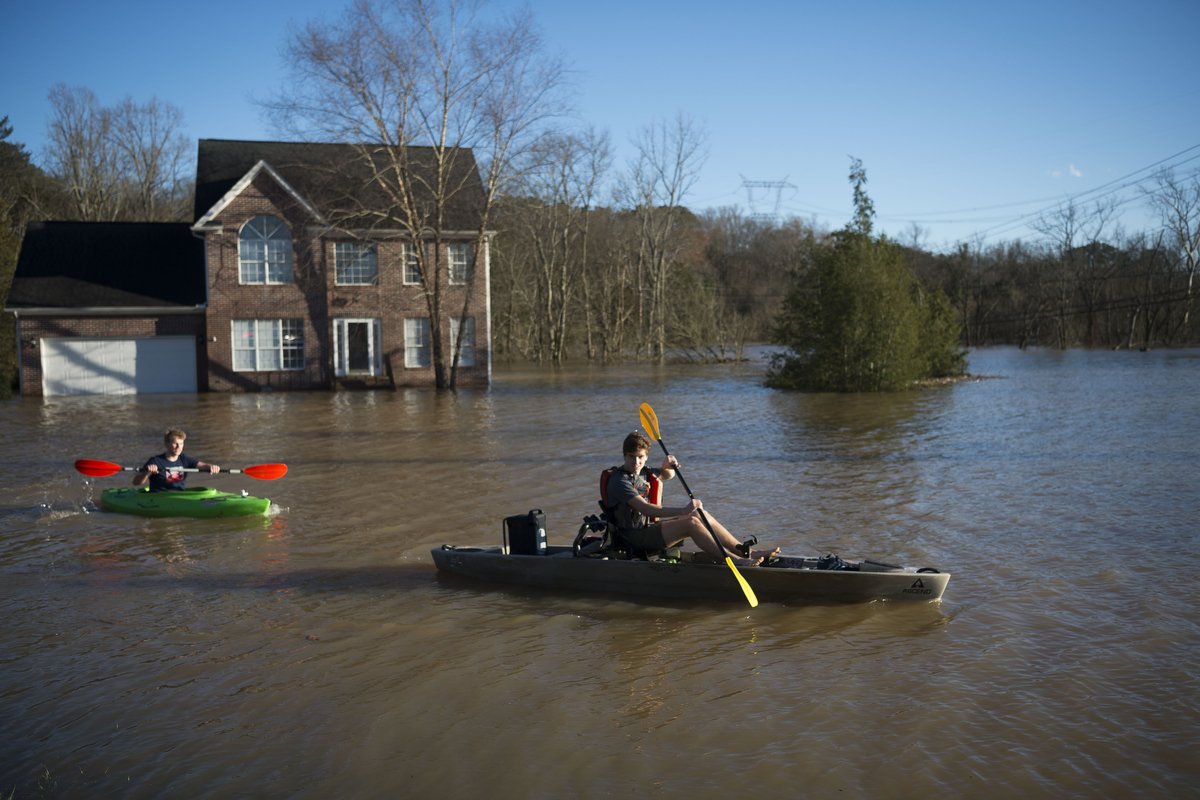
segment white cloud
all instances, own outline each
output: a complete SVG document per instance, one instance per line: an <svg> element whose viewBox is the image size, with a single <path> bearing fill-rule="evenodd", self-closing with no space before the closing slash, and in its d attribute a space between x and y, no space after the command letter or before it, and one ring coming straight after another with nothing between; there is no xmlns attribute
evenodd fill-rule
<svg viewBox="0 0 1200 800"><path fill-rule="evenodd" d="M1057 179L1068 175L1074 178L1079 178L1083 177L1083 172L1075 164L1071 163L1065 172L1062 169L1056 168L1049 171L1050 177Z"/></svg>

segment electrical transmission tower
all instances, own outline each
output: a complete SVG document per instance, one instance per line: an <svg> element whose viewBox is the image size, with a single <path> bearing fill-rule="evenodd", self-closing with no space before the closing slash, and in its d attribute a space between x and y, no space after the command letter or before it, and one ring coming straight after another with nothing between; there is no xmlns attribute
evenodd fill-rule
<svg viewBox="0 0 1200 800"><path fill-rule="evenodd" d="M747 192L747 201L750 208L752 219L770 222L774 222L779 218L784 189L797 190L796 186L788 182L787 176L780 180L750 180L742 176L742 186ZM770 201L771 212L764 211L764 205ZM773 193L773 200L770 199Z"/></svg>

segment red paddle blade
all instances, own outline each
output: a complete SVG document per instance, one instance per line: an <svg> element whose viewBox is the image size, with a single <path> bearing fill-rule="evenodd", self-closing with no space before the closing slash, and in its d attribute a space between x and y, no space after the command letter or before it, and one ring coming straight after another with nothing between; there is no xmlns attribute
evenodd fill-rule
<svg viewBox="0 0 1200 800"><path fill-rule="evenodd" d="M286 464L279 463L248 466L240 472L258 480L274 480L282 477L287 473L288 469Z"/></svg>
<svg viewBox="0 0 1200 800"><path fill-rule="evenodd" d="M81 473L88 476L97 477L109 476L114 474L123 470L122 466L111 462L91 459L80 459L75 461L75 468Z"/></svg>

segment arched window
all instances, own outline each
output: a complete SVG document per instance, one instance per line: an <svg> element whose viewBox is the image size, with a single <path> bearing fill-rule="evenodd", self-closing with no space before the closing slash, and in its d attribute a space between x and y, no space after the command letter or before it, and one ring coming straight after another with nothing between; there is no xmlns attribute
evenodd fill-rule
<svg viewBox="0 0 1200 800"><path fill-rule="evenodd" d="M283 284L292 282L292 240L290 231L284 223L275 217L263 215L253 218L244 225L239 236L239 281L243 284Z"/></svg>

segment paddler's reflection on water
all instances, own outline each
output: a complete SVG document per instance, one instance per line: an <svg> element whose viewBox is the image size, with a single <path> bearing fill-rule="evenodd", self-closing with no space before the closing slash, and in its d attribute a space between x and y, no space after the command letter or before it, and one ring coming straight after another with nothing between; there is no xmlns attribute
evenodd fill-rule
<svg viewBox="0 0 1200 800"><path fill-rule="evenodd" d="M674 455L667 455L659 468L646 467L650 446L649 438L635 430L626 436L622 444L623 463L621 467L609 471L603 501L606 511L614 521L617 537L630 547L645 551L658 551L677 546L689 538L704 552L722 560L730 553L743 553L732 560L739 566L757 566L766 558L778 554L779 548L769 551L750 551L714 517L704 510L700 499L692 498L684 506L668 507L652 501L650 496L652 479L666 481L674 479L680 464ZM711 531L702 518L702 514L707 518Z"/></svg>
<svg viewBox="0 0 1200 800"><path fill-rule="evenodd" d="M220 469L218 465L205 462L184 453L183 449L187 434L180 429L168 429L164 435L165 452L149 457L135 474L131 485L142 486L149 480L151 492L186 489L186 470L206 471L214 474L219 473Z"/></svg>

